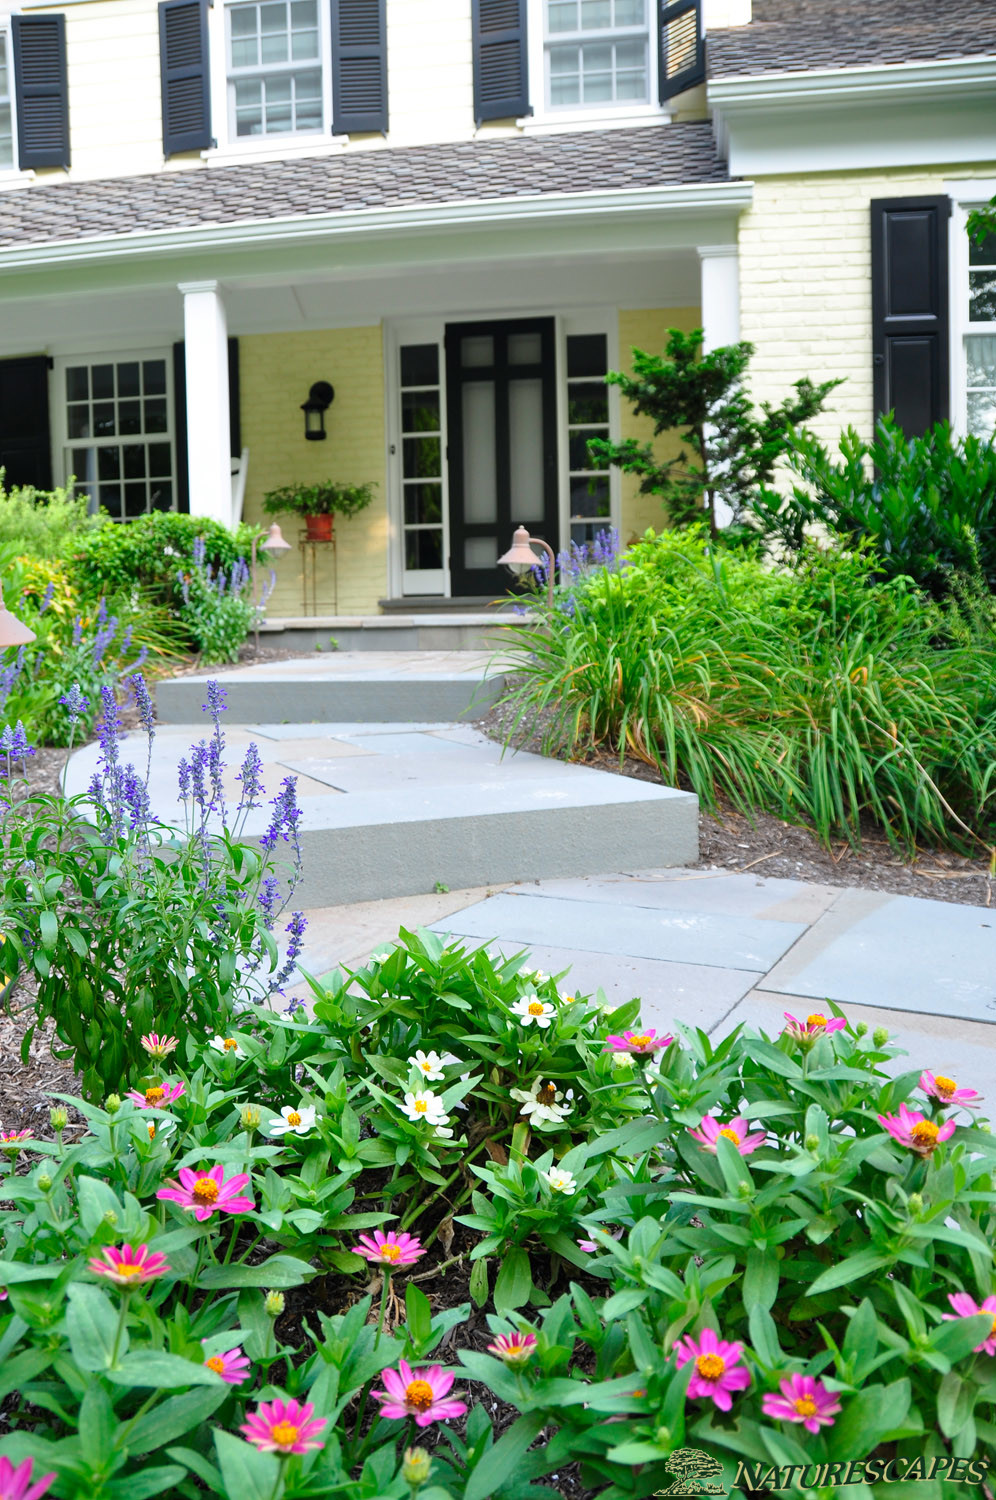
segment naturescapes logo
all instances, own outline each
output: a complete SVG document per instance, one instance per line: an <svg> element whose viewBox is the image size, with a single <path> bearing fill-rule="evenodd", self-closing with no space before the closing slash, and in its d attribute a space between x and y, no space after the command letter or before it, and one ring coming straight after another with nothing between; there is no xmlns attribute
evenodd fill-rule
<svg viewBox="0 0 996 1500"><path fill-rule="evenodd" d="M928 1482L940 1479L955 1483L980 1483L988 1477L987 1461L940 1456L928 1458L882 1460L873 1458L788 1466L773 1466L764 1462L752 1464L739 1460L732 1486L749 1492L757 1490L810 1489L871 1483ZM718 1460L697 1449L682 1448L674 1451L665 1462L666 1470L676 1476L670 1485L653 1493L658 1497L726 1495L727 1488L717 1481L724 1471Z"/></svg>

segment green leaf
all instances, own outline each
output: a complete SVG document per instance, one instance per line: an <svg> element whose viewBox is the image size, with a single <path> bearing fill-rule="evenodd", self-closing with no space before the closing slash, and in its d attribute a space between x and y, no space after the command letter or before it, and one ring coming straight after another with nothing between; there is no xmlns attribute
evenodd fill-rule
<svg viewBox="0 0 996 1500"><path fill-rule="evenodd" d="M66 1323L73 1358L82 1371L105 1371L110 1367L118 1328L118 1314L107 1295L99 1287L78 1283L69 1287ZM122 1333L118 1352L120 1357L128 1348L128 1336L126 1328Z"/></svg>
<svg viewBox="0 0 996 1500"><path fill-rule="evenodd" d="M106 1371L108 1378L118 1384L167 1388L183 1386L216 1386L220 1378L217 1373L205 1365L162 1351L144 1349L134 1351L120 1359L114 1369Z"/></svg>
<svg viewBox="0 0 996 1500"><path fill-rule="evenodd" d="M141 1455L176 1441L209 1417L229 1394L230 1388L223 1382L219 1382L219 1389L194 1389L177 1396L168 1398L140 1417L127 1434L127 1447L132 1455Z"/></svg>
<svg viewBox="0 0 996 1500"><path fill-rule="evenodd" d="M751 1345L759 1360L768 1367L774 1367L783 1362L778 1340L777 1327L769 1311L760 1306L751 1306L749 1316L749 1328Z"/></svg>
<svg viewBox="0 0 996 1500"><path fill-rule="evenodd" d="M909 1411L911 1396L911 1388L909 1379L901 1379L887 1386L875 1386L861 1391L847 1398L844 1409L833 1430L831 1457L842 1458L868 1454L885 1438L901 1427Z"/></svg>
<svg viewBox="0 0 996 1500"><path fill-rule="evenodd" d="M520 1417L482 1457L467 1480L464 1491L464 1500L485 1500L498 1493L507 1480L513 1478L525 1453L546 1424L547 1418L543 1412L534 1412Z"/></svg>
<svg viewBox="0 0 996 1500"><path fill-rule="evenodd" d="M227 1494L242 1500L272 1500L280 1471L280 1462L275 1454L261 1452L233 1434L219 1430L215 1432L215 1444Z"/></svg>
<svg viewBox="0 0 996 1500"><path fill-rule="evenodd" d="M98 1472L102 1470L115 1450L119 1424L110 1399L104 1387L98 1381L88 1385L80 1407L78 1423L80 1450L82 1457L91 1470Z"/></svg>
<svg viewBox="0 0 996 1500"><path fill-rule="evenodd" d="M430 1338L432 1319L430 1304L426 1295L410 1281L406 1289L405 1300L408 1329L415 1344L421 1346Z"/></svg>
<svg viewBox="0 0 996 1500"><path fill-rule="evenodd" d="M221 1473L205 1456L187 1447L178 1445L167 1449L167 1456L182 1464L201 1479L213 1491L220 1494L223 1488Z"/></svg>
<svg viewBox="0 0 996 1500"><path fill-rule="evenodd" d="M316 1275L316 1270L306 1262L290 1255L276 1254L261 1265L210 1266L201 1271L199 1286L208 1289L249 1286L275 1289L298 1286Z"/></svg>
<svg viewBox="0 0 996 1500"><path fill-rule="evenodd" d="M186 1478L186 1470L175 1465L166 1465L130 1474L119 1480L112 1481L106 1488L105 1493L114 1500L145 1500L169 1490L175 1491L175 1486Z"/></svg>
<svg viewBox="0 0 996 1500"><path fill-rule="evenodd" d="M954 1363L964 1358L989 1335L992 1325L992 1314L985 1313L966 1318L960 1318L940 1324L931 1334L930 1347Z"/></svg>
<svg viewBox="0 0 996 1500"><path fill-rule="evenodd" d="M54 1351L35 1348L28 1348L10 1360L4 1359L0 1368L0 1400L35 1379L51 1364L54 1357Z"/></svg>
<svg viewBox="0 0 996 1500"><path fill-rule="evenodd" d="M938 1424L945 1436L949 1438L955 1437L967 1423L973 1412L975 1393L973 1386L963 1379L955 1372L951 1371L942 1378L938 1394L937 1405Z"/></svg>
<svg viewBox="0 0 996 1500"><path fill-rule="evenodd" d="M807 1295L811 1297L847 1284L890 1263L891 1257L879 1254L871 1249L864 1249L836 1264L819 1276L809 1287Z"/></svg>
<svg viewBox="0 0 996 1500"><path fill-rule="evenodd" d="M877 1319L871 1299L865 1298L850 1319L843 1343L842 1349L845 1359L855 1359L859 1364L874 1357L878 1348L878 1338Z"/></svg>
<svg viewBox="0 0 996 1500"><path fill-rule="evenodd" d="M49 910L42 910L39 914L39 929L42 946L48 952L52 952L55 948L58 937L58 920L56 914Z"/></svg>
<svg viewBox="0 0 996 1500"><path fill-rule="evenodd" d="M487 1258L481 1258L473 1264L469 1282L469 1293L475 1305L479 1308L485 1305L489 1297L489 1286L488 1263Z"/></svg>
<svg viewBox="0 0 996 1500"><path fill-rule="evenodd" d="M779 1280L778 1261L770 1250L755 1249L748 1250L742 1293L745 1306L752 1308L756 1306L767 1311L773 1306L777 1296Z"/></svg>
<svg viewBox="0 0 996 1500"><path fill-rule="evenodd" d="M507 1254L502 1264L494 1289L494 1303L500 1314L506 1310L513 1310L525 1304L528 1300L533 1288L531 1269L529 1258L525 1250L520 1247L513 1247Z"/></svg>

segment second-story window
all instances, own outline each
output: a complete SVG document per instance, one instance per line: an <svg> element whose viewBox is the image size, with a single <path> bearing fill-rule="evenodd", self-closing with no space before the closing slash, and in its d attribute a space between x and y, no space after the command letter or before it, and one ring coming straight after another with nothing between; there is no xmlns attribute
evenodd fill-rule
<svg viewBox="0 0 996 1500"><path fill-rule="evenodd" d="M550 109L619 104L645 104L650 100L648 0L544 0L546 95Z"/></svg>
<svg viewBox="0 0 996 1500"><path fill-rule="evenodd" d="M14 164L12 108L11 104L12 86L12 70L8 37L4 31L0 29L0 170L12 168Z"/></svg>
<svg viewBox="0 0 996 1500"><path fill-rule="evenodd" d="M233 4L227 7L227 31L229 113L231 137L257 137L323 131L323 89L320 33L317 0L267 0L263 3Z"/></svg>

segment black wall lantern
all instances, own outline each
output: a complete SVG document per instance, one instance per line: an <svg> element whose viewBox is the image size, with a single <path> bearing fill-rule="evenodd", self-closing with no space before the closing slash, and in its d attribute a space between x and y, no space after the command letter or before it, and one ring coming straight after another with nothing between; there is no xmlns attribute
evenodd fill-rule
<svg viewBox="0 0 996 1500"><path fill-rule="evenodd" d="M325 413L334 399L334 389L328 382L318 381L311 386L307 400L300 408L305 414L305 437L309 440L324 440L327 436L325 428Z"/></svg>

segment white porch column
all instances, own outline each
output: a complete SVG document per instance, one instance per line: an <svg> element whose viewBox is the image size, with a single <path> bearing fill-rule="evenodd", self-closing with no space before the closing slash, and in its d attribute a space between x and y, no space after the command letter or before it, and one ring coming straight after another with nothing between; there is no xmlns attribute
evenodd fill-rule
<svg viewBox="0 0 996 1500"><path fill-rule="evenodd" d="M704 331L703 350L706 354L714 348L738 342L740 337L740 304L738 256L737 245L698 246L701 271L701 320Z"/></svg>
<svg viewBox="0 0 996 1500"><path fill-rule="evenodd" d="M232 500L227 326L226 311L217 280L178 284L184 301L185 370L190 514L214 519L230 526L232 518Z"/></svg>

